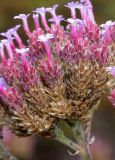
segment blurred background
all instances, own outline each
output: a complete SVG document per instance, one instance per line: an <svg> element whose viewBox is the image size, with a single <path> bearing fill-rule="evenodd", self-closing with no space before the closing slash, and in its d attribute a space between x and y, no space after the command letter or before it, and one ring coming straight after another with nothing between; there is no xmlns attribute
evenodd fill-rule
<svg viewBox="0 0 115 160"><path fill-rule="evenodd" d="M7 128L4 131L5 138L3 140L5 144L9 149L12 152L21 160L77 160L80 158L76 156L70 156L67 151L68 149L64 146L57 142L51 139L41 137L37 135L31 137L23 138L18 138L14 135L9 132ZM92 146L91 150L93 155L94 160L115 160L115 108L113 108L107 98L103 97L100 106L98 110L95 114L93 119L92 128L92 135L95 135L96 139L96 140ZM19 14L20 13L29 13L36 8L44 6L47 7L51 6L57 2L60 6L57 12L62 14L66 17L69 17L69 12L63 5L68 2L70 2L71 1L63 0L1 0L0 7L0 32L4 32L8 29L17 24L21 22L20 21L12 20L14 16ZM93 5L94 7L94 11L97 23L99 24L103 23L107 20L115 20L115 0L92 0ZM25 36L22 32L20 34L24 40ZM32 27L31 23L31 19L30 24ZM0 39L2 38L1 36Z"/></svg>

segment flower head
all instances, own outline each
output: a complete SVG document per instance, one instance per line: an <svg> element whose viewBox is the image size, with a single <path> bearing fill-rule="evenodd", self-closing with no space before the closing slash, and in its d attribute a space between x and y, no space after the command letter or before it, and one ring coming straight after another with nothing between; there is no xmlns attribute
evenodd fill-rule
<svg viewBox="0 0 115 160"><path fill-rule="evenodd" d="M114 106L115 102L114 100L115 95L114 91L115 77L115 26L114 22L109 21L101 26L95 23L92 6L90 0L80 0L80 2L73 2L67 3L66 7L70 9L71 13L71 17L66 19L67 24L64 28L60 22L64 20L63 15L56 15L57 4L50 8L37 8L32 15L35 26L34 30L30 32L28 20L29 15L21 14L19 16L15 16L14 19L22 19L24 30L28 37L26 46L17 32L20 26L19 24L15 27L2 34L6 39L1 40L0 45L0 96L3 114L4 116L8 114L7 121L4 117L5 124L11 128L17 135L26 136L31 134L47 132L52 127L54 123L61 119L67 119L68 121L72 119L78 119L85 122L87 115L93 111L101 99L102 95L104 94L110 95L109 90L112 91L110 96L109 97ZM76 15L76 9L80 9L82 19L78 19ZM51 26L48 24L46 16L48 11L52 17L49 21L51 22ZM39 18L41 18L44 29L43 30L39 22ZM15 45L14 41L18 43Z"/></svg>
<svg viewBox="0 0 115 160"><path fill-rule="evenodd" d="M49 41L48 40L53 38L54 37L53 34L48 34L44 35L40 35L38 38L38 41L45 42Z"/></svg>
<svg viewBox="0 0 115 160"><path fill-rule="evenodd" d="M54 22L57 26L61 23L60 22L64 20L63 15L56 15L56 10L59 5L57 4L56 4L51 8L46 8L46 11L51 13L51 14L53 18L51 18L47 21Z"/></svg>
<svg viewBox="0 0 115 160"><path fill-rule="evenodd" d="M37 8L34 12L39 13L42 17L44 15L45 17L46 9L47 8L42 7L41 8Z"/></svg>
<svg viewBox="0 0 115 160"><path fill-rule="evenodd" d="M15 50L17 53L24 54L24 53L29 52L29 48L24 48L20 49L16 48Z"/></svg>
<svg viewBox="0 0 115 160"><path fill-rule="evenodd" d="M38 42L39 41L43 42L46 50L47 56L50 63L51 60L51 53L49 45L48 40L53 38L54 37L53 34L48 34L44 35L40 35L38 38Z"/></svg>
<svg viewBox="0 0 115 160"><path fill-rule="evenodd" d="M71 2L69 3L66 4L68 5L64 5L70 9L72 18L75 19L76 19L76 14L75 10L76 8L77 2Z"/></svg>
<svg viewBox="0 0 115 160"><path fill-rule="evenodd" d="M29 27L27 21L27 20L30 15L30 14L25 15L27 14L19 14L19 15L14 17L14 19L21 19L22 20L24 29L28 36L29 34L30 36L31 31L30 33Z"/></svg>
<svg viewBox="0 0 115 160"><path fill-rule="evenodd" d="M33 14L33 17L36 30L39 29L39 19L38 21L39 17L39 14Z"/></svg>
<svg viewBox="0 0 115 160"><path fill-rule="evenodd" d="M42 21L43 24L46 30L49 31L50 29L47 23L46 16L46 10L47 12L46 8L42 7L41 8L37 8L34 12L40 14Z"/></svg>
<svg viewBox="0 0 115 160"><path fill-rule="evenodd" d="M105 24L101 24L100 26L105 29L109 27L114 25L115 23L115 22L113 22L111 20L107 21Z"/></svg>
<svg viewBox="0 0 115 160"><path fill-rule="evenodd" d="M54 4L52 8L46 8L46 11L50 11L48 12L52 13L52 15L55 15L56 14L56 10L59 5L57 4L55 4L55 6Z"/></svg>
<svg viewBox="0 0 115 160"><path fill-rule="evenodd" d="M8 55L11 59L13 55L13 54L10 43L9 42L7 39L5 39L1 40L2 43L6 48L8 52Z"/></svg>

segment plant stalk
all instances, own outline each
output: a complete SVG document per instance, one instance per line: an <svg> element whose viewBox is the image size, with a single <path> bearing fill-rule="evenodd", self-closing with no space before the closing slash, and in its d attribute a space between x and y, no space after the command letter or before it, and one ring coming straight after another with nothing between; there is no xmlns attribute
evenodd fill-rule
<svg viewBox="0 0 115 160"><path fill-rule="evenodd" d="M55 126L54 132L55 134L55 139L63 144L67 146L73 151L76 153L74 154L79 154L79 155L81 159L82 160L93 160L90 152L90 146L89 142L90 138L90 133L85 132L85 127L83 123L79 121L78 120L75 124L73 131L75 133L73 133L75 137L76 140L77 138L77 142L75 142L72 140L66 137L63 132L61 128L59 127L61 126ZM89 128L87 131L90 132L90 125Z"/></svg>
<svg viewBox="0 0 115 160"><path fill-rule="evenodd" d="M1 141L0 142L0 160L19 160L17 158L8 151Z"/></svg>

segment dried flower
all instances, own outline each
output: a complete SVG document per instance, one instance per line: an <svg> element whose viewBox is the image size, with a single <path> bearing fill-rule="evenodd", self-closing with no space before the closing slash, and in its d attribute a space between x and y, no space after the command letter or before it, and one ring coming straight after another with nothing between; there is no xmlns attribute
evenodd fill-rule
<svg viewBox="0 0 115 160"><path fill-rule="evenodd" d="M19 25L0 35L7 37L3 39L0 44L0 54L1 58L0 69L0 97L1 107L0 112L2 116L2 120L12 131L21 136L26 136L31 134L47 132L59 119L78 119L85 122L89 115L95 110L95 106L99 103L103 94L109 95L108 88L113 89L113 84L114 79L111 75L115 76L115 55L114 51L115 47L115 23L110 21L100 26L95 23L91 2L88 0L82 0L79 2L71 2L64 6L69 8L71 12L71 17L66 20L68 23L65 30L60 23L64 19L62 15L57 15L56 12L57 5L55 5L51 8L38 8L33 12L37 13L32 15L35 26L35 30L31 31L28 22L28 15L22 14L13 18L16 19L22 19L24 31L28 36L27 45L23 44L22 40L18 34ZM49 20L53 22L50 28L47 21L46 16L47 11L51 14L52 18ZM115 91L113 90L112 94L109 98L115 106ZM76 9L80 9L82 19L77 19ZM44 27L44 31L40 26L39 20L40 16ZM4 49L7 49L7 57L4 50ZM16 41L18 46L13 42Z"/></svg>

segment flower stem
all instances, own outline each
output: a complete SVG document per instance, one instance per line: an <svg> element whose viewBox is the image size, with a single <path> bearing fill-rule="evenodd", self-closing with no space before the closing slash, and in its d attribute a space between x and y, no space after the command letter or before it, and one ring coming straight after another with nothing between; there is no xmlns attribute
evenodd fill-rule
<svg viewBox="0 0 115 160"><path fill-rule="evenodd" d="M7 150L1 141L0 142L0 160L19 160Z"/></svg>
<svg viewBox="0 0 115 160"><path fill-rule="evenodd" d="M55 130L54 130L56 138L55 136L55 138L56 140L67 146L71 149L75 151L75 152L79 152L80 148L78 145L68 138L64 136L66 135L63 134L63 132L59 127L55 126Z"/></svg>
<svg viewBox="0 0 115 160"><path fill-rule="evenodd" d="M90 125L88 125L87 129L88 128L86 132L86 124L84 125L85 124L79 121L77 121L75 125L74 133L75 131L74 135L76 135L78 144L81 146L81 150L80 153L79 153L82 160L92 160L92 156L91 156L89 143L90 139L90 132L91 123L89 123Z"/></svg>
<svg viewBox="0 0 115 160"><path fill-rule="evenodd" d="M73 131L73 133L76 139L77 139L77 143L70 139L65 136L62 130L59 126L55 126L54 132L55 134L55 139L63 144L67 146L72 150L76 153L74 154L79 154L79 155L81 159L82 160L93 160L90 152L90 147L89 140L90 140L89 136L90 134L86 132L85 131L85 127L86 127L82 122L78 121L76 121L75 124ZM90 131L90 130L91 129L87 130Z"/></svg>

